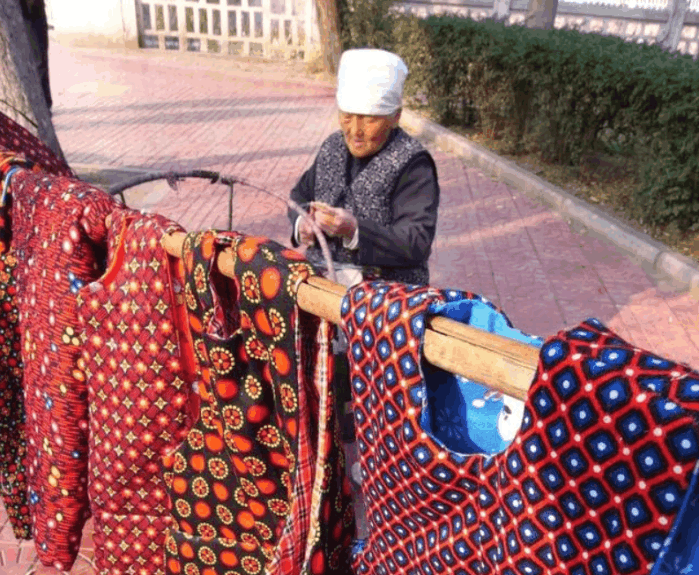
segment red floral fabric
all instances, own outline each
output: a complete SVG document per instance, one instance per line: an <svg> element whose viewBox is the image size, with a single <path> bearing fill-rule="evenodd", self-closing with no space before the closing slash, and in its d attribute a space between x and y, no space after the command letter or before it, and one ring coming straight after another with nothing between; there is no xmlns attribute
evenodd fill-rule
<svg viewBox="0 0 699 575"><path fill-rule="evenodd" d="M82 286L102 275L107 233L105 219L118 205L107 193L72 178L40 175L21 170L14 174L11 183L13 231L12 243L17 260L17 284L24 376L25 405L27 421L29 499L37 554L43 564L66 570L70 568L77 555L83 525L89 514L87 495L87 446L88 422L85 374L77 364L81 350L75 296Z"/></svg>
<svg viewBox="0 0 699 575"><path fill-rule="evenodd" d="M65 162L57 157L48 147L35 136L0 111L0 150L19 154L42 170L49 174L67 176L73 176L73 173Z"/></svg>
<svg viewBox="0 0 699 575"><path fill-rule="evenodd" d="M169 530L166 546L166 573L217 575L272 573L346 573L350 540L354 530L349 484L345 478L329 383L331 373L328 324L300 314L294 300L299 281L314 272L300 255L264 238L246 237L233 233L206 232L187 235L183 253L187 282L184 293L190 314L190 327L202 374L200 417L180 447L164 459L176 527ZM235 256L235 281L226 277L217 268L217 256L227 245Z"/></svg>
<svg viewBox="0 0 699 575"><path fill-rule="evenodd" d="M169 257L159 242L168 230L183 231L178 225L158 215L143 215L126 208L112 212L109 230L109 251L105 275L80 289L77 295L78 315L83 343L79 367L86 375L90 420L88 489L94 524L95 562L98 572L113 575L158 575L164 573L163 563L165 530L171 520L168 510L166 489L162 479L160 461L165 449L174 447L184 439L188 430L189 396L194 377L194 352L188 336L186 311L183 294L184 280L181 259Z"/></svg>
<svg viewBox="0 0 699 575"><path fill-rule="evenodd" d="M364 283L350 289L342 304L343 321L349 335L355 415L370 528L370 536L353 560L356 573L384 575L389 573L477 575L494 572L507 575L638 575L650 573L697 474L699 453L699 373L629 345L594 319L546 340L540 352L539 365L526 402L522 426L510 447L497 455L463 454L448 450L420 427L426 396L420 361L428 305L445 299L443 291L382 282Z"/></svg>

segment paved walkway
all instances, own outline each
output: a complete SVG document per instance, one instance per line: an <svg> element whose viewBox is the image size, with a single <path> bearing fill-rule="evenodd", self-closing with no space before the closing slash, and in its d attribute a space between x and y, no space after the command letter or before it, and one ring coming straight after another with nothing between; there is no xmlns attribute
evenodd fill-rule
<svg viewBox="0 0 699 575"><path fill-rule="evenodd" d="M334 91L330 85L306 76L299 66L284 67L184 54L71 50L53 44L50 55L55 127L70 164L157 169L210 169L244 178L285 196L314 157L325 136L335 129ZM594 315L636 345L699 368L699 304L687 295L674 292L668 283L648 275L639 265L599 239L573 231L562 217L509 187L463 164L458 158L432 149L438 168L442 194L437 237L430 263L433 286L462 288L484 294L506 311L518 328L544 336ZM164 186L126 193L133 205L147 203L152 209L178 221L189 230L227 226L227 188L199 182L182 184L177 192L163 193ZM234 227L240 231L266 235L286 244L289 232L284 205L268 195L238 186L234 202ZM14 544L5 515L0 514L0 574L22 575L33 560L31 543ZM85 554L91 555L91 537L88 529L84 542ZM72 573L91 573L82 561Z"/></svg>

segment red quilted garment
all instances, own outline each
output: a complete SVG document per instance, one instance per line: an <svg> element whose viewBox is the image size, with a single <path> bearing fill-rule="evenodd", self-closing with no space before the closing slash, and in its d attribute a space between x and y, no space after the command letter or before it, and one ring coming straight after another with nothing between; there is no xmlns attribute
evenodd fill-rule
<svg viewBox="0 0 699 575"><path fill-rule="evenodd" d="M31 529L26 478L26 451L25 418L22 383L22 363L20 349L20 335L19 318L16 303L17 295L15 278L17 261L13 251L9 246L10 222L7 206L1 206L0 211L0 492L12 526L16 539L31 539Z"/></svg>
<svg viewBox="0 0 699 575"><path fill-rule="evenodd" d="M299 282L313 272L301 255L266 239L211 232L187 235L183 251L187 281L185 291L193 340L202 371L200 416L183 443L164 459L176 526L170 527L166 544L166 573L171 574L318 574L347 572L350 539L354 531L349 484L345 477L333 407L328 325L299 312L294 297ZM229 246L234 255L236 281L223 276L217 266L217 255Z"/></svg>
<svg viewBox="0 0 699 575"><path fill-rule="evenodd" d="M29 510L26 471L26 452L25 413L22 383L22 362L20 350L20 330L17 306L16 271L17 261L11 241L12 234L10 197L4 197L0 211L0 490L16 539L31 539L31 522ZM71 171L65 163L57 158L42 142L4 114L0 113L0 175L3 191L9 186L6 179L12 170L18 167L30 168L36 172L43 170L58 175L72 175Z"/></svg>
<svg viewBox="0 0 699 575"><path fill-rule="evenodd" d="M49 174L67 176L73 176L73 173L64 161L60 159L42 142L35 136L0 111L0 151L16 152L35 164L42 170Z"/></svg>
<svg viewBox="0 0 699 575"><path fill-rule="evenodd" d="M20 316L28 447L28 476L30 509L34 523L33 533L38 556L43 564L66 570L70 568L77 555L84 523L89 514L87 494L87 437L88 433L87 392L84 373L77 365L81 349L75 297L81 287L102 275L107 233L105 219L118 205L109 195L89 185L68 177L42 176L22 170L16 173L11 182L13 230L12 242L18 262L17 273L18 305Z"/></svg>
<svg viewBox="0 0 699 575"><path fill-rule="evenodd" d="M428 304L446 299L445 292L375 281L351 288L342 304L343 320L349 335L355 415L362 462L363 490L368 503L369 537L354 559L355 572L381 575L390 573L476 575L642 575L650 572L696 478L699 453L699 373L634 347L593 319L547 340L541 350L538 368L526 402L521 429L510 446L497 455L463 454L448 450L420 427L426 394L420 361Z"/></svg>
<svg viewBox="0 0 699 575"><path fill-rule="evenodd" d="M165 528L170 522L166 490L160 470L160 460L166 448L172 448L183 440L187 432L189 398L194 372L194 352L188 336L183 292L184 282L181 259L169 257L159 242L167 230L183 231L176 224L158 215L143 215L128 209L118 209L112 214L109 232L109 250L107 270L104 276L80 289L78 293L78 313L84 341L79 367L86 375L90 416L88 491L94 523L95 562L99 573L146 575L163 574Z"/></svg>

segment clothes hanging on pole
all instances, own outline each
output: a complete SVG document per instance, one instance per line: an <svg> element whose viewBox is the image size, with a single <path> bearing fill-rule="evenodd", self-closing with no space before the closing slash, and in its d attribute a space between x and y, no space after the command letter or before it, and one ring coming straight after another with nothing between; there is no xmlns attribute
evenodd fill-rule
<svg viewBox="0 0 699 575"><path fill-rule="evenodd" d="M66 176L74 176L73 172L63 160L58 158L42 141L0 111L0 150L11 152L21 155L25 159L36 165L48 174Z"/></svg>
<svg viewBox="0 0 699 575"><path fill-rule="evenodd" d="M188 333L186 309L184 302L184 277L181 260L167 255L159 242L165 233L184 230L176 224L158 215L146 215L127 209L117 209L112 214L109 228L107 268L103 276L81 288L77 294L78 316L82 340L80 366L86 377L90 422L88 489L94 525L95 564L99 573L133 573L137 575L163 575L165 529L170 523L166 488L161 475L161 457L166 449L175 447L185 438L190 422L189 398L196 371L193 348Z"/></svg>
<svg viewBox="0 0 699 575"><path fill-rule="evenodd" d="M247 237L234 233L203 232L188 235L182 249L186 275L185 297L190 312L189 323L202 374L200 416L184 442L164 460L176 527L169 530L166 545L166 573L240 573L299 574L346 573L354 528L349 485L345 475L331 389L332 367L329 324L299 310L294 299L299 282L315 272L299 253L263 238ZM223 276L217 266L217 254L229 246L235 256L235 281Z"/></svg>
<svg viewBox="0 0 699 575"><path fill-rule="evenodd" d="M23 367L20 350L20 329L17 302L16 270L17 262L12 244L12 229L10 183L15 173L22 169L30 169L35 172L40 172L42 167L55 174L71 174L68 166L54 155L43 143L5 115L0 112L0 353L0 491L16 540L31 539L31 520L28 501L26 428L22 373ZM26 158L33 158L33 162Z"/></svg>
<svg viewBox="0 0 699 575"><path fill-rule="evenodd" d="M42 175L20 170L13 176L11 184L13 231L12 241L17 259L17 285L20 320L27 424L29 497L36 551L41 563L68 571L78 554L83 524L89 515L87 492L87 437L88 433L87 392L84 373L78 364L81 349L75 295L85 283L91 282L103 274L107 232L104 220L118 205L107 193L72 178Z"/></svg>
<svg viewBox="0 0 699 575"><path fill-rule="evenodd" d="M532 575L647 574L671 542L666 539L674 523L681 520L697 482L699 375L687 366L676 364L629 345L594 319L547 339L541 349L539 365L524 410L521 427L508 448L496 454L463 454L448 449L420 428L427 397L420 355L429 305L471 297L466 294L380 282L364 283L350 289L342 304L343 321L349 337L359 449L362 459L363 489L369 505L370 536L352 559L356 573L475 574Z"/></svg>
<svg viewBox="0 0 699 575"><path fill-rule="evenodd" d="M15 277L17 261L11 246L11 216L8 204L1 204L0 209L0 492L16 539L31 539L31 522L29 510L26 475L26 449L25 414L22 385L22 362L20 350L20 334L19 317L16 302L17 294ZM4 183L7 175L6 168L13 169L9 164L4 164L0 171Z"/></svg>
<svg viewBox="0 0 699 575"><path fill-rule="evenodd" d="M29 512L26 476L26 453L25 415L22 385L22 362L20 350L20 330L16 300L17 296L15 274L17 261L12 251L1 250L0 255L0 343L0 492L12 526L14 536L18 539L31 539L31 522ZM3 213L0 217L0 237L5 227L6 217Z"/></svg>
<svg viewBox="0 0 699 575"><path fill-rule="evenodd" d="M697 572L699 565L699 481L697 481L683 503L684 508L682 514L675 522L660 554L649 575L689 575Z"/></svg>

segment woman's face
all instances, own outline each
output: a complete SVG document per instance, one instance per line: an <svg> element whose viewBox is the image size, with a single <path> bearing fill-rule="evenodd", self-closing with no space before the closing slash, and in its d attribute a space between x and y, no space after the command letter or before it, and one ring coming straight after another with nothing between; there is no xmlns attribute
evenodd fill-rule
<svg viewBox="0 0 699 575"><path fill-rule="evenodd" d="M374 116L354 114L340 111L339 116L339 123L344 136L345 142L352 156L359 158L369 157L378 152L385 144L391 132L398 124L400 117L400 110L389 116Z"/></svg>

